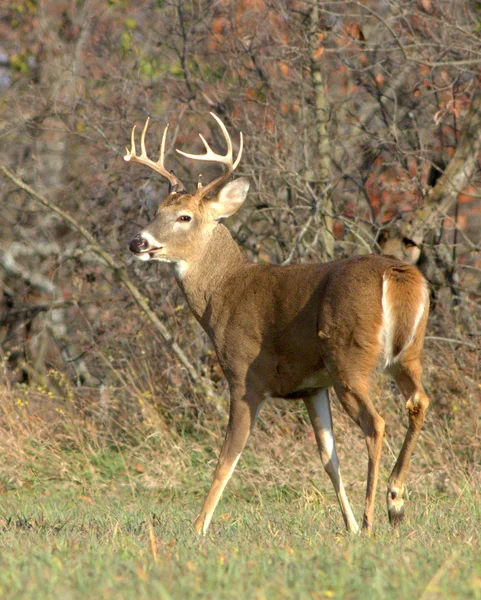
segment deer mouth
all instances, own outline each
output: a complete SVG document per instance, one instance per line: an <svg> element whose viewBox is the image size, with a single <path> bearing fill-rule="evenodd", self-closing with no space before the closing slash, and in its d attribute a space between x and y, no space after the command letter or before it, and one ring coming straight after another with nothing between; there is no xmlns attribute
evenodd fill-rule
<svg viewBox="0 0 481 600"><path fill-rule="evenodd" d="M135 258L143 261L147 261L152 260L160 256L158 255L163 252L164 249L161 245L160 247L156 247L145 250L136 251L131 249L132 252Z"/></svg>
<svg viewBox="0 0 481 600"><path fill-rule="evenodd" d="M139 258L143 260L150 260L156 258L159 254L163 252L163 247L161 246L159 247L154 247L136 254L137 258Z"/></svg>
<svg viewBox="0 0 481 600"><path fill-rule="evenodd" d="M164 249L163 248L162 246L159 247L151 248L147 250L139 252L136 254L147 255L154 254Z"/></svg>

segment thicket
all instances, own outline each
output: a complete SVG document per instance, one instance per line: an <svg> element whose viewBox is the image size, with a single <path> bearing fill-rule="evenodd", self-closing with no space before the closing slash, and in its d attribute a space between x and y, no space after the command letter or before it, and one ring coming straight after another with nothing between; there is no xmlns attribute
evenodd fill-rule
<svg viewBox="0 0 481 600"><path fill-rule="evenodd" d="M166 191L165 182L141 167L132 168L122 160L132 126L152 117L147 143L154 156L165 124L171 123L167 165L193 187L197 183L198 166L172 152L175 147L197 152L198 132L222 147L208 111L221 115L234 140L239 130L245 134L245 150L238 173L251 179L251 190L246 207L227 224L252 261L285 264L320 260L366 252L389 252L418 265L431 284L432 308L426 344L425 381L432 403L416 471L443 489L480 477L480 205L479 195L481 11L477 3L428 0L389 2L285 2L250 0L239 2L66 1L2 0L0 7L0 194L2 202L0 245L1 440L8 454L24 440L56 440L65 445L137 444L155 432L164 450L172 445L172 436L191 434L217 443L226 413L226 393L212 347L189 312L167 266L134 262L128 251L128 241L148 222ZM281 402L265 416L260 428L281 438L308 430L302 411ZM375 385L373 390L388 424L388 443L399 444L407 418L396 392ZM337 433L347 458L362 451L362 440L336 408ZM215 168L204 168L204 182L215 176Z"/></svg>

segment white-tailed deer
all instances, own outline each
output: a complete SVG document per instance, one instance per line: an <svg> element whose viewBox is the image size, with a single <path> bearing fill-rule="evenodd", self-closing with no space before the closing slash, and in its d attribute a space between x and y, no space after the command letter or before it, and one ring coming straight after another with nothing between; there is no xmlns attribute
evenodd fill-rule
<svg viewBox="0 0 481 600"><path fill-rule="evenodd" d="M333 432L328 387L334 387L343 407L362 430L366 438L368 457L367 486L363 527L370 528L373 522L375 497L384 432L384 421L375 408L369 396L370 377L378 363L393 376L406 400L409 428L388 483L387 504L390 523L398 526L404 515L404 483L413 450L429 403L421 382L421 356L429 305L427 284L417 269L392 257L371 255L333 261L323 264L305 264L285 267L263 264L250 264L220 220L234 214L244 202L250 185L244 177L227 183L241 156L242 142L235 163L230 137L221 120L212 113L221 128L227 144L227 155L215 154L201 135L207 153L200 156L180 153L191 159L216 162L224 166L224 173L205 187L199 184L195 193L190 194L176 177L164 167L166 128L162 140L159 160L155 163L146 156L145 143L146 124L142 133L140 157L136 152L133 129L131 145L124 159L147 165L170 181L169 195L160 203L155 219L130 242L130 250L138 259L164 261L169 263L193 313L211 339L230 388L230 415L226 433L211 487L194 525L197 533L205 533L221 495L233 472L266 397L304 400L314 431L322 463L334 486L347 530L357 532L358 528L342 482Z"/></svg>

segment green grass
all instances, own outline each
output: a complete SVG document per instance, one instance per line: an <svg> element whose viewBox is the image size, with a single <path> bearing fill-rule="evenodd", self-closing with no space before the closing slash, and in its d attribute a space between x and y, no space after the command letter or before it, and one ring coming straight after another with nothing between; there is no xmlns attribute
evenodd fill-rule
<svg viewBox="0 0 481 600"><path fill-rule="evenodd" d="M160 598L299 598L388 599L481 598L481 502L478 489L467 484L459 495L443 496L433 492L411 493L408 519L397 536L389 528L380 491L375 535L350 537L343 532L341 516L325 477L316 482L319 493L306 480L305 487L262 485L250 482L247 465L254 459L247 449L246 460L224 494L207 537L197 538L191 525L209 484L213 467L192 467L200 458L195 454L175 486L148 485L150 464L143 466L133 452L104 451L87 454L34 449L25 452L17 474L13 468L3 480L0 501L0 598L125 599ZM362 492L351 493L356 514L362 512Z"/></svg>

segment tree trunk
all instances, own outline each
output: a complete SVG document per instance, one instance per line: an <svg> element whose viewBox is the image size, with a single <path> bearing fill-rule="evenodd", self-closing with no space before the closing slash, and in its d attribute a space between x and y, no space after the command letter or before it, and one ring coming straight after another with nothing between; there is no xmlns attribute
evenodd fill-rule
<svg viewBox="0 0 481 600"><path fill-rule="evenodd" d="M311 75L315 101L315 117L317 150L313 169L316 182L314 190L317 196L324 195L319 205L319 214L321 221L321 231L319 237L322 260L330 260L334 257L333 214L332 196L328 188L331 164L331 147L328 133L329 109L325 89L325 81L320 67L319 54L319 21L320 17L319 8L320 0L315 0L311 10L310 27L310 43Z"/></svg>

